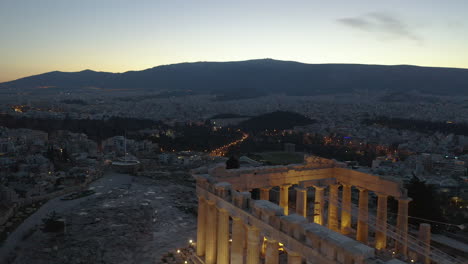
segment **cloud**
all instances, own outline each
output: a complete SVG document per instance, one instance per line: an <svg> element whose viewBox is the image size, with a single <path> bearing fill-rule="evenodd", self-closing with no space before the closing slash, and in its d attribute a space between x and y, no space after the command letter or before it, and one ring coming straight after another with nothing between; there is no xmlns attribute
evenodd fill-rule
<svg viewBox="0 0 468 264"><path fill-rule="evenodd" d="M389 14L383 13L373 12L375 13L370 13L356 17L341 18L336 21L346 26L356 29L377 34L379 37L392 38L406 39L418 42L418 44L422 44L423 39L415 33L412 30L405 22Z"/></svg>

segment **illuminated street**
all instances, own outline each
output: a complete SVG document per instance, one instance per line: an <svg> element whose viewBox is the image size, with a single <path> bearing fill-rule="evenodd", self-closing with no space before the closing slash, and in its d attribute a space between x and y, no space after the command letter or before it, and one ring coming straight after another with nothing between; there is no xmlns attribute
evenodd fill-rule
<svg viewBox="0 0 468 264"><path fill-rule="evenodd" d="M240 144L246 140L249 136L247 133L243 133L243 135L241 139L237 140L225 145L214 150L210 152L210 156L225 156L229 150L229 148L236 146Z"/></svg>

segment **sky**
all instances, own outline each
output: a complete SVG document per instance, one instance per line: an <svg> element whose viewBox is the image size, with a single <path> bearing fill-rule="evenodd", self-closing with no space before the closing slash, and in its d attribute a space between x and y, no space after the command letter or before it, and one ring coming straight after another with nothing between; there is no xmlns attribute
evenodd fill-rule
<svg viewBox="0 0 468 264"><path fill-rule="evenodd" d="M0 0L0 82L56 70L65 71L80 71L86 69L111 72L123 72L131 70L140 70L166 64L200 61L233 61L266 58L298 61L308 63L353 63L393 65L404 64L427 66L468 68L468 2L464 0L340 0L267 0L164 0Z"/></svg>

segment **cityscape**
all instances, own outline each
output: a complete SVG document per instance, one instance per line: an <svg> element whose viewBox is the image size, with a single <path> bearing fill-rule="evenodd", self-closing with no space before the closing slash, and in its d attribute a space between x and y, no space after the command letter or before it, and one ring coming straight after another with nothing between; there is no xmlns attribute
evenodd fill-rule
<svg viewBox="0 0 468 264"><path fill-rule="evenodd" d="M69 3L47 0L42 7L32 1L0 3L0 15L25 31L21 34L0 26L0 33L8 38L0 52L0 89L0 264L178 263L183 264L290 264L396 264L403 263L442 264L468 264L468 64L466 55L438 54L431 33L447 36L443 50L461 46L458 54L466 54L467 39L457 32L468 32L465 13L467 6L459 1L420 7L407 3L381 3L337 4L300 1L293 3L228 3L208 1L197 5L189 1L182 7L162 1L115 1ZM331 41L347 41L349 48L305 36L307 25L316 36L329 33ZM425 29L417 27L416 18L429 18L436 9L452 11L452 17L441 11ZM37 50L20 41L26 38L42 43ZM78 44L76 33L96 43L91 48L89 43ZM299 32L304 45L316 45L316 50L305 48L292 32ZM23 22L11 15L14 11L29 15ZM144 55L121 48L125 46L146 51ZM35 12L50 9L51 18ZM272 31L285 35L281 42ZM50 26L51 34L43 32L43 26ZM239 40L225 34L228 28ZM316 15L313 24L307 11ZM67 19L83 18L79 24ZM50 60L38 61L48 53ZM235 22L234 14L245 20ZM173 35L164 28L170 24ZM63 42L63 50L54 41ZM123 59L116 64L117 54ZM14 59L8 51L18 54Z"/></svg>

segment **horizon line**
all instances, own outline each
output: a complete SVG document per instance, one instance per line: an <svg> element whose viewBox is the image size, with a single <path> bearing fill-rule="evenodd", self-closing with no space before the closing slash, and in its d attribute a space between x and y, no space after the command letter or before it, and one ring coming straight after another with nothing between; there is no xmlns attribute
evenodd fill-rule
<svg viewBox="0 0 468 264"><path fill-rule="evenodd" d="M160 67L175 65L184 64L207 63L219 63L242 62L255 61L268 60L286 62L290 62L309 65L357 65L380 66L409 66L413 67L434 68L451 69L455 69L468 70L468 68L455 67L445 66L433 66L410 64L388 64L366 63L339 63L335 62L327 63L311 63L299 61L289 60L285 60L269 58L260 58L258 59L246 59L240 60L218 61L206 61L202 60L196 61L189 61L177 62L166 64L162 64L147 68L117 72L109 71L101 71L89 69L89 68L77 71L68 71L54 70L40 73L17 78L5 81L1 81L0 84L16 81L22 79L41 75L49 73L57 72L66 73L77 73L81 72L88 71L99 73L122 74L130 72L134 72L143 71Z"/></svg>

